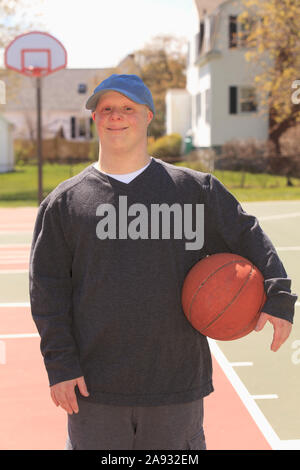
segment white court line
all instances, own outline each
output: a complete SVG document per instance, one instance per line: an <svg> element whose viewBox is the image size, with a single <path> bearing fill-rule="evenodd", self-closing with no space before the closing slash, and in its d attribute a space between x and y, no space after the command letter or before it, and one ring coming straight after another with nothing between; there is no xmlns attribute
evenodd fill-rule
<svg viewBox="0 0 300 470"><path fill-rule="evenodd" d="M29 272L28 269L21 269L17 270L19 269L13 270L14 269L8 270L5 269L1 270L0 268L0 274L12 274L27 273Z"/></svg>
<svg viewBox="0 0 300 470"><path fill-rule="evenodd" d="M257 216L258 219L261 220L273 220L294 217L300 217L300 212L294 212L296 213L278 214L279 215L261 216L262 217Z"/></svg>
<svg viewBox="0 0 300 470"><path fill-rule="evenodd" d="M269 444L273 450L288 449L288 443L292 441L282 441L278 436L266 418L245 386L242 382L225 356L215 341L208 338L209 345L212 353L215 358L233 387L235 389L244 405ZM300 449L300 440L292 440L293 449Z"/></svg>
<svg viewBox="0 0 300 470"><path fill-rule="evenodd" d="M8 244L4 243L0 243L0 249L3 248L19 248L17 247L24 248L30 248L31 245L28 243L12 243Z"/></svg>
<svg viewBox="0 0 300 470"><path fill-rule="evenodd" d="M14 234L18 233L16 234L33 234L33 232L31 229L30 231L28 230L17 231L13 230L0 230L0 235Z"/></svg>
<svg viewBox="0 0 300 470"><path fill-rule="evenodd" d="M8 250L5 252L0 252L0 259L4 260L7 259L16 259L25 258L29 258L29 252L27 251L21 250L13 252Z"/></svg>
<svg viewBox="0 0 300 470"><path fill-rule="evenodd" d="M17 228L21 227L26 228L32 228L32 224L30 222L26 222L24 223L12 223L0 224L0 231L3 228L12 228L16 227Z"/></svg>
<svg viewBox="0 0 300 470"><path fill-rule="evenodd" d="M29 262L28 258L21 258L21 257L17 259L12 260L6 259L2 259L0 256L0 265L8 265L23 264L28 265Z"/></svg>
<svg viewBox="0 0 300 470"><path fill-rule="evenodd" d="M0 335L0 339L13 339L28 338L32 338L39 337L39 334L37 333L30 333L26 334L6 334Z"/></svg>
<svg viewBox="0 0 300 470"><path fill-rule="evenodd" d="M4 341L0 341L0 364L5 365L6 363L6 345Z"/></svg>
<svg viewBox="0 0 300 470"><path fill-rule="evenodd" d="M300 440L283 440L285 441L281 441L281 445L280 449L283 450L299 450L300 448Z"/></svg>
<svg viewBox="0 0 300 470"><path fill-rule="evenodd" d="M2 307L6 308L9 307L30 307L30 302L9 302L11 303L6 302L2 302L1 304L0 302L0 308Z"/></svg>

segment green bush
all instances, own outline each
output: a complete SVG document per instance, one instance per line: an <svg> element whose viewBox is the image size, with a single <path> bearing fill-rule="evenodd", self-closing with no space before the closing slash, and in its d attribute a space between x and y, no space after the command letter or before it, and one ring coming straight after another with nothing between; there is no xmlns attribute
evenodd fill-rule
<svg viewBox="0 0 300 470"><path fill-rule="evenodd" d="M153 156L158 158L171 157L177 157L181 155L182 139L180 134L173 133L173 134L163 136L159 138L152 143L149 143L148 148L148 153Z"/></svg>

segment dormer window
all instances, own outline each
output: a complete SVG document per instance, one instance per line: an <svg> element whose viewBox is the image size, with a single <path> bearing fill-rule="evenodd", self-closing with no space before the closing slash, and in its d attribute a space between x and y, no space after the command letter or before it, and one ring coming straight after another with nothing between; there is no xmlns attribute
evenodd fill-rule
<svg viewBox="0 0 300 470"><path fill-rule="evenodd" d="M78 93L83 94L87 92L87 87L85 83L81 83L79 84L78 85Z"/></svg>

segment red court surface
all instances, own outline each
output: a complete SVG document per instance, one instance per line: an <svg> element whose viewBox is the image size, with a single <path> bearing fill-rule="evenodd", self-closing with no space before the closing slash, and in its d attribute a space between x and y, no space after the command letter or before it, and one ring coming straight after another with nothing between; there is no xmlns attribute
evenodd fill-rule
<svg viewBox="0 0 300 470"><path fill-rule="evenodd" d="M25 335L38 333L32 320L29 307L0 307L1 323L1 335L0 339L5 345L5 363L0 364L1 389L0 414L1 418L0 433L0 450L63 450L66 436L66 415L64 411L53 404L50 397L47 378L39 348L39 336L29 337ZM205 431L208 450L252 450L271 449L264 437L215 359L213 359L214 379L215 392L205 399Z"/></svg>
<svg viewBox="0 0 300 470"><path fill-rule="evenodd" d="M64 450L66 435L66 412L55 406L50 397L48 381L39 347L39 339L35 325L31 317L30 306L22 304L5 303L0 297L0 417L0 450ZM213 375L215 391L204 400L205 417L204 422L207 446L208 450L268 450L272 449L217 361L213 355ZM13 287L13 272L20 270L21 272L28 271L28 264L30 247L29 243L19 244L10 243L9 234L32 231L36 215L36 208L19 208L14 210L0 209L0 234L8 237L0 246L0 276L11 276Z"/></svg>

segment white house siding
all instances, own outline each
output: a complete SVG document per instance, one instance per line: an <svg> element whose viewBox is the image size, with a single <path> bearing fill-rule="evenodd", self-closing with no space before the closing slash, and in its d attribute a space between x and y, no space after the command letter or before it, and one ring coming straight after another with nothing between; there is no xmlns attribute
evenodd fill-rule
<svg viewBox="0 0 300 470"><path fill-rule="evenodd" d="M7 121L4 117L0 115L0 173L11 171L14 169L14 160L13 147L12 134L13 128L12 124Z"/></svg>
<svg viewBox="0 0 300 470"><path fill-rule="evenodd" d="M237 1L231 2L226 1L220 10L219 28L215 44L215 49L220 52L219 57L211 61L212 97L212 113L211 142L213 146L218 146L232 139L242 139L255 138L259 140L265 140L268 135L268 116L264 113L258 101L258 105L257 112L239 112L236 114L229 114L229 86L237 86L239 91L242 86L253 86L254 82L254 78L259 69L251 63L246 61L245 56L246 48L229 48L229 15L238 15L243 11Z"/></svg>
<svg viewBox="0 0 300 470"><path fill-rule="evenodd" d="M225 1L209 16L200 16L199 20L204 20L205 28L202 53L199 57L197 51L197 30L191 39L189 46L189 56L187 72L187 90L190 94L192 102L191 117L191 126L193 134L193 142L196 147L219 147L229 140L254 138L258 140L266 140L268 136L268 114L261 108L258 97L257 112L239 112L235 114L229 114L229 87L237 86L238 100L241 86L254 87L254 77L259 71L258 67L246 61L245 56L246 48L229 48L229 15L237 16L242 12L240 1ZM201 117L197 116L197 101L200 93L201 99ZM209 101L209 109L208 116L206 116L206 97Z"/></svg>
<svg viewBox="0 0 300 470"><path fill-rule="evenodd" d="M176 133L180 134L183 140L186 134L191 128L191 97L187 90L183 89L172 89L167 92L166 97L166 134Z"/></svg>
<svg viewBox="0 0 300 470"><path fill-rule="evenodd" d="M195 67L193 79L190 84L189 89L192 99L192 124L193 142L196 147L207 147L211 146L211 121L206 119L206 97L207 99L206 91L211 89L211 81L210 64L207 64L200 69L196 68ZM201 109L201 113L199 117L198 107L200 103Z"/></svg>

